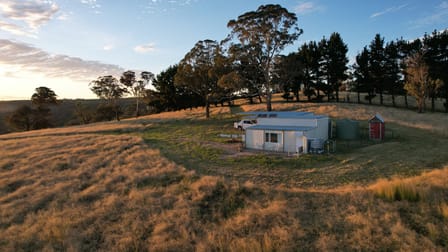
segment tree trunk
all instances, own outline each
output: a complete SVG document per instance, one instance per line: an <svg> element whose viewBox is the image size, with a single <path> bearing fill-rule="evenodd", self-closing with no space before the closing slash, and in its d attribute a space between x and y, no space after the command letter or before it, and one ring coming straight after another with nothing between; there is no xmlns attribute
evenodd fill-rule
<svg viewBox="0 0 448 252"><path fill-rule="evenodd" d="M380 105L383 105L383 92L384 91L380 90Z"/></svg>
<svg viewBox="0 0 448 252"><path fill-rule="evenodd" d="M208 97L206 97L205 101L206 117L207 119L210 118L210 106Z"/></svg>
<svg viewBox="0 0 448 252"><path fill-rule="evenodd" d="M432 95L431 98L431 112L435 112L435 95Z"/></svg>
<svg viewBox="0 0 448 252"><path fill-rule="evenodd" d="M336 92L336 101L338 104L339 100L339 92L337 87L335 94Z"/></svg>
<svg viewBox="0 0 448 252"><path fill-rule="evenodd" d="M404 96L405 103L405 107L408 108L408 97L406 93Z"/></svg>
<svg viewBox="0 0 448 252"><path fill-rule="evenodd" d="M361 103L360 96L360 92L358 89L357 94L357 103L360 104Z"/></svg>
<svg viewBox="0 0 448 252"><path fill-rule="evenodd" d="M136 107L136 118L140 117L139 116L139 99L137 96Z"/></svg>
<svg viewBox="0 0 448 252"><path fill-rule="evenodd" d="M271 102L272 98L272 94L270 90L268 90L266 94L266 99L267 111L272 111L272 106Z"/></svg>
<svg viewBox="0 0 448 252"><path fill-rule="evenodd" d="M294 92L294 96L296 97L296 101L299 102L300 102L299 92L301 91L298 90Z"/></svg>
<svg viewBox="0 0 448 252"><path fill-rule="evenodd" d="M393 107L396 107L395 96L393 92L392 95L391 93Z"/></svg>
<svg viewBox="0 0 448 252"><path fill-rule="evenodd" d="M424 99L419 99L417 98L418 113L422 113L423 111L424 103Z"/></svg>

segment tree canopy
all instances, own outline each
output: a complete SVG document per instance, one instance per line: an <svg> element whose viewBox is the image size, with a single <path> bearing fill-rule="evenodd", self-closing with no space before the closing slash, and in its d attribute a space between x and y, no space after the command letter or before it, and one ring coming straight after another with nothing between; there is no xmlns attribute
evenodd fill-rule
<svg viewBox="0 0 448 252"><path fill-rule="evenodd" d="M263 87L266 93L268 111L272 111L271 100L272 91L271 76L274 68L273 61L286 46L293 43L302 34L302 30L298 28L296 15L279 5L269 4L267 5L262 5L255 11L250 11L241 15L235 20L230 20L227 26L232 29L230 37L236 37L241 45L247 49L250 56L260 69L263 74L264 80Z"/></svg>
<svg viewBox="0 0 448 252"><path fill-rule="evenodd" d="M201 41L198 41L192 49L185 56L181 61L178 66L177 72L175 76L175 86L186 86L193 92L199 95L204 100L206 109L206 118L210 118L209 106L210 108L210 97L216 92L218 87L217 84L219 78L215 75L212 72L219 54L220 54L220 47L217 41L211 40L205 40Z"/></svg>

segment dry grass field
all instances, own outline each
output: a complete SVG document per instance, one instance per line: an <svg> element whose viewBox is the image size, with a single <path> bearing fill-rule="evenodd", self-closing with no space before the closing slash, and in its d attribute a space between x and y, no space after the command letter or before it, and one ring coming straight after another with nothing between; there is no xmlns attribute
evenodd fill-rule
<svg viewBox="0 0 448 252"><path fill-rule="evenodd" d="M256 105L240 104L237 108L220 107L212 109L212 119L204 120L203 109L172 112L109 123L0 135L0 251L286 251L317 250L446 251L448 247L448 122L446 114L419 114L405 110L344 104L279 103L273 105L275 110L302 110L326 114L334 118L350 118L364 121L377 112L382 114L394 136L381 143L343 143L338 153L328 155L294 158L263 153L238 152L238 145L217 137L217 133L235 133L230 123L236 118L233 112L264 109L264 104Z"/></svg>

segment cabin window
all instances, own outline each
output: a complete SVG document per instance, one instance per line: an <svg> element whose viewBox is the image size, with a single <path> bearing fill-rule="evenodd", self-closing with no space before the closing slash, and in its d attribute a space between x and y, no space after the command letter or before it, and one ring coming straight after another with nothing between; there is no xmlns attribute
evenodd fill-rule
<svg viewBox="0 0 448 252"><path fill-rule="evenodd" d="M278 134L276 133L265 133L265 142L274 143L278 143Z"/></svg>

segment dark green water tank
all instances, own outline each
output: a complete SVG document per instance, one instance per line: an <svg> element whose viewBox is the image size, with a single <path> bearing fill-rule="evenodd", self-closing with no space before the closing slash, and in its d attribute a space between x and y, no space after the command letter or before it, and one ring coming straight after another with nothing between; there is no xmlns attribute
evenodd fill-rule
<svg viewBox="0 0 448 252"><path fill-rule="evenodd" d="M359 139L359 122L357 121L347 119L344 119L340 120L336 120L336 130L337 138L344 140L354 140Z"/></svg>

